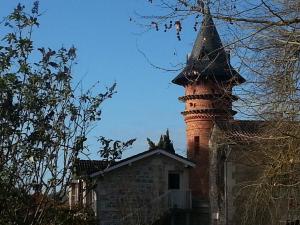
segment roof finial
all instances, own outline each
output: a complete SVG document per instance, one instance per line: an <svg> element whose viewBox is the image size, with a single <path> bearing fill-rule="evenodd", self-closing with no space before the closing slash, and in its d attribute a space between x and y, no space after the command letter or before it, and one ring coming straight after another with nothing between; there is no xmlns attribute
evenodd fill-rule
<svg viewBox="0 0 300 225"><path fill-rule="evenodd" d="M210 8L208 2L206 4L206 8L205 12L207 15L211 15L210 12Z"/></svg>
<svg viewBox="0 0 300 225"><path fill-rule="evenodd" d="M210 14L209 4L210 2L209 0L205 1L206 0L197 0L197 3L200 8L200 12L204 14Z"/></svg>
<svg viewBox="0 0 300 225"><path fill-rule="evenodd" d="M205 8L205 4L203 0L197 0L197 4L198 4L200 8L200 12L204 12Z"/></svg>

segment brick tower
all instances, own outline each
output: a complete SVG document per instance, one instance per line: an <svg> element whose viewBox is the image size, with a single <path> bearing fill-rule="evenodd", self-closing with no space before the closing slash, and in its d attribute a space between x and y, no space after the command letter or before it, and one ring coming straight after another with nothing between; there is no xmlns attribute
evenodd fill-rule
<svg viewBox="0 0 300 225"><path fill-rule="evenodd" d="M230 63L230 55L225 51L208 8L202 23L202 27L195 41L192 52L183 71L176 77L172 81L172 82L185 88L185 96L178 98L185 103L185 111L182 112L186 124L187 146L187 154L188 158L194 161L197 165L190 175L190 185L193 195L193 199L198 199L207 200L209 196L209 141L212 129L215 121L232 120L235 113L232 109L232 102L237 99L232 94L232 88L236 85L242 83L246 80L234 70Z"/></svg>

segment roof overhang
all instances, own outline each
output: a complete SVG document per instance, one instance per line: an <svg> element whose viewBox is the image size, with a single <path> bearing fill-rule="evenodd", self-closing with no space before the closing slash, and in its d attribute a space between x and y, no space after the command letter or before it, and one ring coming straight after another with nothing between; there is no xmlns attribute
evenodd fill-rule
<svg viewBox="0 0 300 225"><path fill-rule="evenodd" d="M134 162L150 157L154 155L163 155L167 157L175 160L183 164L187 167L195 167L196 165L195 163L179 155L170 153L164 150L159 149L157 150L153 150L149 151L144 154L137 155L136 157L134 156L127 159L125 159L106 169L105 170L96 172L90 175L92 178L100 175L104 175L104 174L117 169L124 166L129 165Z"/></svg>

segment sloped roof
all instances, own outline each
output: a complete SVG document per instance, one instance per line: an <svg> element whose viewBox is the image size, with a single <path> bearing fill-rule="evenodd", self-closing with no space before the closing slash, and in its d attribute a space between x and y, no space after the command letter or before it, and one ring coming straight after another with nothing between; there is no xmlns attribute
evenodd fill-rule
<svg viewBox="0 0 300 225"><path fill-rule="evenodd" d="M211 140L214 142L216 141L220 143L224 143L224 141L229 141L227 144L232 141L241 143L260 142L263 140L267 141L268 140L273 140L284 139L289 137L289 132L292 130L300 130L300 121L280 121L272 120L268 121L252 120L232 120L230 121L216 121L213 131Z"/></svg>
<svg viewBox="0 0 300 225"><path fill-rule="evenodd" d="M90 173L90 177L94 177L106 173L124 166L137 161L156 155L162 155L168 157L184 164L189 167L195 167L195 163L191 161L184 157L174 153L171 153L161 149L158 149L154 150L149 150L135 155L125 159L119 161L112 164L108 167L103 170L99 170L91 174Z"/></svg>
<svg viewBox="0 0 300 225"><path fill-rule="evenodd" d="M174 83L180 85L184 85L188 83L194 82L198 80L210 80L231 82L234 84L242 83L246 81L230 64L229 54L225 52L223 45L214 23L211 14L208 8L207 13L206 13L202 22L202 26L194 44L191 55L188 60L186 66L180 74L171 81Z"/></svg>
<svg viewBox="0 0 300 225"><path fill-rule="evenodd" d="M89 175L100 170L103 170L109 166L109 164L107 161L101 160L85 160L77 159L75 162L73 171L78 175Z"/></svg>
<svg viewBox="0 0 300 225"><path fill-rule="evenodd" d="M220 131L226 136L224 137L228 137L237 141L248 141L260 135L263 130L269 123L264 121L250 120L235 120L231 121L216 121L216 128Z"/></svg>
<svg viewBox="0 0 300 225"><path fill-rule="evenodd" d="M216 57L219 59L218 60L222 61L226 60L226 52L225 52L219 35L212 18L212 17L209 10L203 19L201 31L198 34L195 42L193 47L191 55L189 59L191 61L196 61L200 59L202 55L202 54L209 53L212 57Z"/></svg>

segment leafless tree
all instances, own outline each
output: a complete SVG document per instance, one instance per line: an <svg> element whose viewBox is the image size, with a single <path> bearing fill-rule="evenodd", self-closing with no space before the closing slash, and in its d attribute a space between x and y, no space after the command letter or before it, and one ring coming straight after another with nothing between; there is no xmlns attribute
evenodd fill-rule
<svg viewBox="0 0 300 225"><path fill-rule="evenodd" d="M234 143L240 154L246 155L244 160L251 163L252 167L259 168L255 178L245 183L240 185L239 198L241 202L239 213L240 222L244 224L279 224L280 220L285 221L295 219L295 215L299 215L300 189L299 177L300 153L299 119L300 111L300 2L296 0L260 0L256 1L234 0L230 1L226 0L159 0L149 2L150 7L159 7L161 15L142 16L136 21L141 21L150 29L166 31L176 30L177 38L181 40L181 33L189 29L197 30L202 16L207 13L206 9L209 5L212 16L217 23L222 25L222 29L218 30L224 34L226 46L223 46L231 51L232 60L239 71L247 80L246 84L236 90L240 98L235 107L245 119L266 121L266 125L258 132L239 135L247 144L236 141L236 135L225 135L229 143ZM194 28L185 27L185 20L195 20ZM210 158L214 164L219 163L219 151ZM216 164L212 166L217 174ZM211 199L214 203L217 199Z"/></svg>

